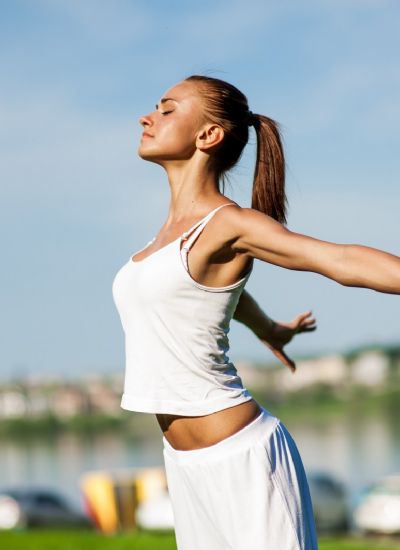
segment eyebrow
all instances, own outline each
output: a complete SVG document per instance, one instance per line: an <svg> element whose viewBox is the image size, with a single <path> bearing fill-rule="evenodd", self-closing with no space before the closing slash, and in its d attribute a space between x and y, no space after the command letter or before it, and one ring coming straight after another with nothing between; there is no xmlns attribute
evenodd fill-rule
<svg viewBox="0 0 400 550"><path fill-rule="evenodd" d="M168 101L178 101L173 98L169 98L167 97L165 98L161 98L160 103L161 101L161 105L162 104ZM158 104L155 105L156 109L158 109Z"/></svg>

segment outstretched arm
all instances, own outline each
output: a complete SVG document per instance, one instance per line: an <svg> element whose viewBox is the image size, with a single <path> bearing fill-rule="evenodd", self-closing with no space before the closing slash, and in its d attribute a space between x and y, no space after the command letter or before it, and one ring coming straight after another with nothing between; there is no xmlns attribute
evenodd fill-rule
<svg viewBox="0 0 400 550"><path fill-rule="evenodd" d="M400 294L400 257L381 250L366 246L355 244L338 244L317 239L291 231L269 216L254 209L242 208L229 211L229 221L236 238L232 248L251 257L289 269L315 272L325 276L345 286L351 286L367 288L381 292L392 294Z"/></svg>
<svg viewBox="0 0 400 550"><path fill-rule="evenodd" d="M277 322L270 318L259 306L252 296L244 289L241 295L234 314L234 319L246 325L275 355L284 365L288 367L294 372L296 368L295 362L290 358L286 354L283 350L283 346L290 342L296 333L312 331L316 329L314 318L308 319L311 314L311 310L298 315L291 322Z"/></svg>

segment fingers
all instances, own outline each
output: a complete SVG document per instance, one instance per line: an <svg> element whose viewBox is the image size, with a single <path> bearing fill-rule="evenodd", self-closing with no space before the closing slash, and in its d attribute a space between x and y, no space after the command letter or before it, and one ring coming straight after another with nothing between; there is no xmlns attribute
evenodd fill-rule
<svg viewBox="0 0 400 550"><path fill-rule="evenodd" d="M297 316L298 327L297 327L299 332L306 331L315 330L316 326L316 324L315 326L316 321L315 317L308 318L311 314L312 312L313 311L309 310Z"/></svg>
<svg viewBox="0 0 400 550"><path fill-rule="evenodd" d="M298 319L304 324L311 324L316 322L316 320L313 316L311 319L307 319L312 313L312 311L310 310L308 311L303 313L299 315L298 314Z"/></svg>
<svg viewBox="0 0 400 550"><path fill-rule="evenodd" d="M306 327L299 330L298 332L310 332L316 330L317 327L315 326L313 327Z"/></svg>
<svg viewBox="0 0 400 550"><path fill-rule="evenodd" d="M304 329L304 327L310 327L315 326L316 320L314 317L308 318L312 313L312 309L307 311L299 314L290 322L282 321L276 321L281 325L286 327L295 332L302 332Z"/></svg>

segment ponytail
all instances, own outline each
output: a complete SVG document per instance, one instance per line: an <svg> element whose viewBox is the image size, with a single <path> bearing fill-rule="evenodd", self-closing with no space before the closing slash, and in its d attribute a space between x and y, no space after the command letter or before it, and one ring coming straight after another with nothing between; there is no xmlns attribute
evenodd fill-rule
<svg viewBox="0 0 400 550"><path fill-rule="evenodd" d="M283 148L278 123L269 117L262 115L252 114L251 123L255 128L257 139L257 144L256 163L254 172L251 207L267 214L282 224L286 224L287 200L285 192L285 161Z"/></svg>

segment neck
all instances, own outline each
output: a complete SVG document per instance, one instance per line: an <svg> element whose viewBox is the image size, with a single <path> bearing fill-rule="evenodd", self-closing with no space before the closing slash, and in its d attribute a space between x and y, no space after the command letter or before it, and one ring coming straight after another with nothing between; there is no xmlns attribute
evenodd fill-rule
<svg viewBox="0 0 400 550"><path fill-rule="evenodd" d="M206 214L222 195L218 189L218 182L214 171L210 170L205 166L195 162L179 161L165 163L163 166L167 173L171 196L167 220L165 226L171 226L181 223L185 220L190 220L201 217Z"/></svg>

